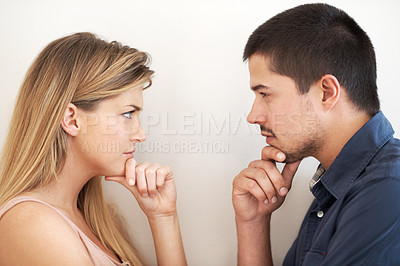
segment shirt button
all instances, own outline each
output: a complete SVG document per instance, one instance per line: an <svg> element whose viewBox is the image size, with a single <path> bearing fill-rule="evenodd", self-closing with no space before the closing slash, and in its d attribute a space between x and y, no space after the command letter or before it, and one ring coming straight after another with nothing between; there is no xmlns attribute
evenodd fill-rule
<svg viewBox="0 0 400 266"><path fill-rule="evenodd" d="M322 218L324 216L324 212L322 210L317 212L317 217Z"/></svg>

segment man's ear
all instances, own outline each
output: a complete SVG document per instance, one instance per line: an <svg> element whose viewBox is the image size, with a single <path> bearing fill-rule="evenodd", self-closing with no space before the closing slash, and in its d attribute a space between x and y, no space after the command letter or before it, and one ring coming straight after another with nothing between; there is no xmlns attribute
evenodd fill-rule
<svg viewBox="0 0 400 266"><path fill-rule="evenodd" d="M70 103L69 103L65 111L61 121L61 125L65 132L71 136L77 136L78 133L80 129L77 117L78 117L78 109L74 104Z"/></svg>
<svg viewBox="0 0 400 266"><path fill-rule="evenodd" d="M341 93L341 88L340 84L335 76L329 74L325 74L327 75L322 76L318 83L319 83L320 87L322 90L322 97L321 102L325 110L328 111L334 107L337 103L340 97Z"/></svg>

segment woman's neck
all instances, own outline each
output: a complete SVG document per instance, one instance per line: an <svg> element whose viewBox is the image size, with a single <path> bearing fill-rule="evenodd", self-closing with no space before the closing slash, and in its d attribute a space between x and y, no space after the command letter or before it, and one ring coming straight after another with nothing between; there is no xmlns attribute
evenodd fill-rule
<svg viewBox="0 0 400 266"><path fill-rule="evenodd" d="M56 179L55 179L49 184L43 187L28 193L23 193L26 195L30 195L46 202L66 212L71 215L76 215L79 211L77 205L78 196L83 187L90 179L93 175L89 172L78 158L71 152L67 152L64 166Z"/></svg>

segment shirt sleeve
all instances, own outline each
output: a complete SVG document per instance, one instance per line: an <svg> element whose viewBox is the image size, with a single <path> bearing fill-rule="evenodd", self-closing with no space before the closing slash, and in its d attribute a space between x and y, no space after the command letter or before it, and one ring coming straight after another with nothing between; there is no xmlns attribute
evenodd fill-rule
<svg viewBox="0 0 400 266"><path fill-rule="evenodd" d="M321 262L321 265L400 265L400 182L399 178L388 178L373 179L356 190L346 194L341 210L341 214L338 216L336 229L329 244L328 249Z"/></svg>

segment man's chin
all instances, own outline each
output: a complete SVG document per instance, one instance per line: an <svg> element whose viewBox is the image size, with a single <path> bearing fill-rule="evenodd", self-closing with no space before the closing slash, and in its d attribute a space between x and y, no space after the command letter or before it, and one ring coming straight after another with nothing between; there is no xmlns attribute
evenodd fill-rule
<svg viewBox="0 0 400 266"><path fill-rule="evenodd" d="M301 160L303 159L286 159L288 160L284 160L282 163L288 164L286 163L293 163Z"/></svg>
<svg viewBox="0 0 400 266"><path fill-rule="evenodd" d="M288 154L285 153L286 157L285 161L282 162L285 163L292 163L303 160L305 158L309 156L298 155L294 155Z"/></svg>

